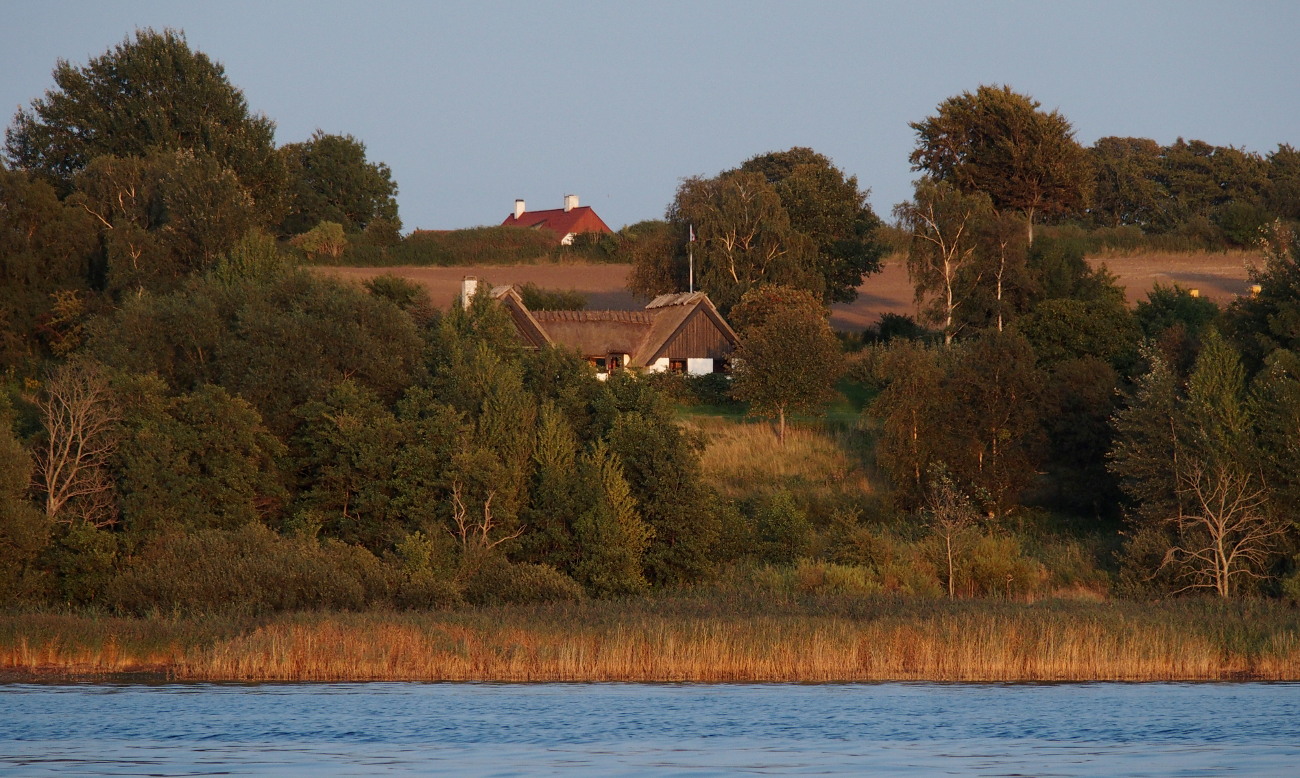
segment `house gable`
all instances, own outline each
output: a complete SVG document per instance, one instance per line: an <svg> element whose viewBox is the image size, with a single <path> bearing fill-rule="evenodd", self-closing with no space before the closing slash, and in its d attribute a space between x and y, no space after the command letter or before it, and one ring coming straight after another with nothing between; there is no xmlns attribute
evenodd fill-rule
<svg viewBox="0 0 1300 778"><path fill-rule="evenodd" d="M569 348L598 365L612 363L626 368L659 370L690 367L693 372L711 372L730 356L736 345L736 335L704 293L665 295L656 298L641 311L529 311L514 287L495 287L491 295L507 307L523 341L536 349L550 344Z"/></svg>

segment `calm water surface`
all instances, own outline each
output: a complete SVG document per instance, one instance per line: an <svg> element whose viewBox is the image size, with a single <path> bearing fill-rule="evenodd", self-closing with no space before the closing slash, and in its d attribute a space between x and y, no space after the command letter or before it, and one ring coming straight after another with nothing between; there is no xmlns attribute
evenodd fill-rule
<svg viewBox="0 0 1300 778"><path fill-rule="evenodd" d="M1300 776L1300 684L1130 684L1004 685L877 684L864 685L390 684L197 685L0 685L0 775L310 775L317 778L382 774L531 775L624 775L845 774L1034 776L1199 775Z"/></svg>

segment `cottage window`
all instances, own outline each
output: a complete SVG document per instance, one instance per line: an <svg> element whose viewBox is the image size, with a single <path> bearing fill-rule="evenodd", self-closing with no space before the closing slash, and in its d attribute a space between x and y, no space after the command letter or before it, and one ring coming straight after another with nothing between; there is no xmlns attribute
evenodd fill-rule
<svg viewBox="0 0 1300 778"><path fill-rule="evenodd" d="M668 369L669 373L681 374L687 371L687 359L677 359L669 358Z"/></svg>
<svg viewBox="0 0 1300 778"><path fill-rule="evenodd" d="M590 363L595 366L597 372L603 373L606 372L606 359L602 357L589 358Z"/></svg>
<svg viewBox="0 0 1300 778"><path fill-rule="evenodd" d="M610 355L608 358L608 362L610 373L622 369L622 359L620 355Z"/></svg>
<svg viewBox="0 0 1300 778"><path fill-rule="evenodd" d="M724 358L715 358L713 361L713 373L721 373L725 374L730 372L730 361Z"/></svg>

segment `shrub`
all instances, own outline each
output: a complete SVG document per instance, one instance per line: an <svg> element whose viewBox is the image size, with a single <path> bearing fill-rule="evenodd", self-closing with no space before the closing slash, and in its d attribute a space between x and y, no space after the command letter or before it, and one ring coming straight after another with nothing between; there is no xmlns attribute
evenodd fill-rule
<svg viewBox="0 0 1300 778"><path fill-rule="evenodd" d="M166 534L153 539L131 558L108 587L105 600L111 606L128 613L145 614L157 609L179 613L234 613L252 615L302 608L358 609L388 602L392 588L393 572L365 549L333 541L322 544L304 537L281 537L263 525L251 524L234 531L210 530Z"/></svg>
<svg viewBox="0 0 1300 778"><path fill-rule="evenodd" d="M584 596L582 586L565 574L548 565L525 563L510 563L499 557L494 557L480 566L465 584L464 598L474 605L499 605L581 600Z"/></svg>
<svg viewBox="0 0 1300 778"><path fill-rule="evenodd" d="M525 306L532 310L585 310L587 303L586 295L576 290L556 290L544 289L531 282L527 282L517 287Z"/></svg>
<svg viewBox="0 0 1300 778"><path fill-rule="evenodd" d="M799 592L807 594L828 594L866 596L880 593L883 589L879 580L870 568L857 565L847 565L809 560L800 560L795 570L795 586Z"/></svg>

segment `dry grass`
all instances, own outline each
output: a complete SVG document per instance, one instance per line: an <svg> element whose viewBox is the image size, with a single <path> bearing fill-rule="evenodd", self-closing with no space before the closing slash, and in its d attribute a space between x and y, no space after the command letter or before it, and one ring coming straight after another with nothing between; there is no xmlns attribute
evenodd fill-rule
<svg viewBox="0 0 1300 778"><path fill-rule="evenodd" d="M207 644L173 645L169 651L134 657L135 647L119 640L104 641L94 650L48 634L43 645L24 638L0 647L0 668L32 674L63 669L70 674L159 671L176 680L289 681L497 681L812 682L904 680L959 681L1151 681L1235 679L1300 680L1300 625L1295 614L1269 606L1261 610L1214 603L1173 608L1113 603L1015 603L847 598L794 602L672 598L659 600L471 611L448 614L338 614L286 616L231 635L214 635ZM86 625L64 616L66 630L85 633ZM194 624L174 628L192 635Z"/></svg>
<svg viewBox="0 0 1300 778"><path fill-rule="evenodd" d="M874 491L865 470L851 455L845 442L819 425L815 427L788 426L784 446L779 443L770 424L760 422L743 423L723 418L693 417L683 421L683 426L705 433L706 446L701 457L701 467L706 482L724 496L734 498L750 496L782 489L812 490L816 496L847 494L861 495Z"/></svg>

